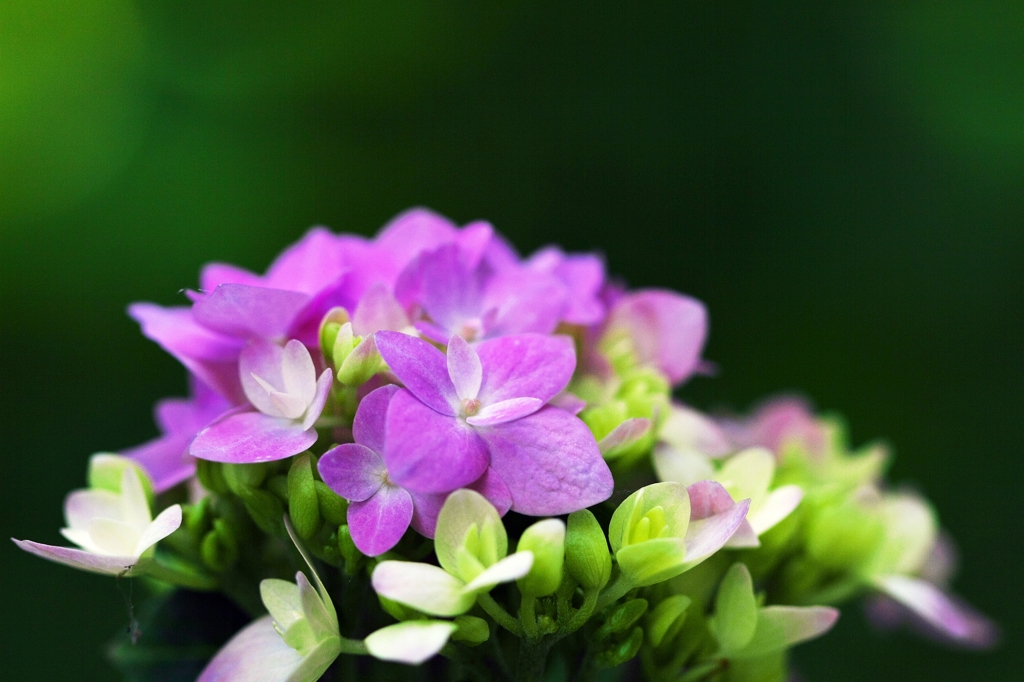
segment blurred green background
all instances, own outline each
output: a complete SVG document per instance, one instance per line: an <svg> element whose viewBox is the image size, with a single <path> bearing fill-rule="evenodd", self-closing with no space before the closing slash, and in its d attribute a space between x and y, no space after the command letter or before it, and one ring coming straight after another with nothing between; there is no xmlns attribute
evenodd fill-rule
<svg viewBox="0 0 1024 682"><path fill-rule="evenodd" d="M82 484L88 454L135 444L156 433L149 413L156 398L185 392L184 373L124 316L129 301L182 302L203 261L226 260L259 270L312 223L368 235L406 206L425 204L460 221L488 218L526 252L549 242L606 252L611 269L635 285L668 285L708 303L713 327L706 355L722 367L718 378L693 380L682 396L699 406L744 409L766 393L795 390L848 417L856 443L885 436L896 449L893 477L934 498L964 557L957 590L1004 626L1004 645L987 655L950 652L905 635L876 634L851 604L833 635L797 650L804 680L1024 680L1020 567L1024 334L1024 10L1014 1L661 3L533 3L220 0L4 0L0 5L0 493L0 535L58 542L63 495ZM2 570L0 660L5 680L117 679L102 657L103 644L128 621L114 582L42 562L7 545L0 552Z"/></svg>

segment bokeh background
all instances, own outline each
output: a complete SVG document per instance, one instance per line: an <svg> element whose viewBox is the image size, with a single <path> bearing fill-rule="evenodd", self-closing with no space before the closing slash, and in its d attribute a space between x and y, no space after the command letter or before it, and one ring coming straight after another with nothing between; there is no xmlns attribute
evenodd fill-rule
<svg viewBox="0 0 1024 682"><path fill-rule="evenodd" d="M488 218L526 252L549 242L606 252L610 267L634 285L668 286L701 297L711 310L712 332L706 355L722 367L717 378L693 380L681 394L699 406L744 409L773 391L797 391L848 417L856 443L885 437L897 453L892 476L934 498L964 557L956 589L1003 625L1004 645L992 654L961 653L867 628L858 606L848 606L834 634L796 651L805 680L1024 680L1021 574L1024 234L1024 11L1013 0L602 3L535 3L219 0L3 0L0 17L0 535L57 542L64 492L82 484L88 454L133 445L155 434L149 410L156 399L185 392L184 373L123 314L129 301L182 302L203 261L225 260L259 270L313 223L368 235L406 206L427 205L460 221ZM52 565L2 546L0 669L5 680L117 680L101 656L104 643L127 623L123 598L112 581Z"/></svg>

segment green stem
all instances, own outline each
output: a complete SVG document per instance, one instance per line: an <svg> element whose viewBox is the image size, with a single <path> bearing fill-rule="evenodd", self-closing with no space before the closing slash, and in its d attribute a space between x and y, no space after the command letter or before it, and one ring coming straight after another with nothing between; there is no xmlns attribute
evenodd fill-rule
<svg viewBox="0 0 1024 682"><path fill-rule="evenodd" d="M520 608L520 619L526 636L531 639L536 639L540 637L540 632L536 620L536 614L535 610L536 604L536 598L532 596L523 595Z"/></svg>
<svg viewBox="0 0 1024 682"><path fill-rule="evenodd" d="M540 639L524 639L520 642L515 681L519 682L536 682L543 678L549 645L545 643Z"/></svg>
<svg viewBox="0 0 1024 682"><path fill-rule="evenodd" d="M357 655L368 655L369 653L365 643L361 640L357 640L341 637L340 640L342 654Z"/></svg>
<svg viewBox="0 0 1024 682"><path fill-rule="evenodd" d="M477 602L483 609L492 618L501 626L516 636L522 638L525 634L521 625L518 620L514 618L487 593L484 593L477 596Z"/></svg>
<svg viewBox="0 0 1024 682"><path fill-rule="evenodd" d="M596 607L597 610L602 610L610 604L625 595L634 585L620 573L617 577L601 594Z"/></svg>
<svg viewBox="0 0 1024 682"><path fill-rule="evenodd" d="M581 628L590 618L596 609L600 590L595 588L584 591L584 601L579 610L576 611L568 622L562 627L558 633L559 639L575 632Z"/></svg>

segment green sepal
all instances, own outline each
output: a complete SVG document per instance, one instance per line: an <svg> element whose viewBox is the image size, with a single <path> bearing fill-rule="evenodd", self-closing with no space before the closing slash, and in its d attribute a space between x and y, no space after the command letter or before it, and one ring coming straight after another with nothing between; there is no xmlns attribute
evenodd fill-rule
<svg viewBox="0 0 1024 682"><path fill-rule="evenodd" d="M319 509L318 497L310 458L308 454L303 454L294 459L288 474L288 503L289 515L297 534L304 539L308 539L314 536L320 528L322 521Z"/></svg>
<svg viewBox="0 0 1024 682"><path fill-rule="evenodd" d="M640 598L632 599L612 607L610 613L606 616L604 624L593 634L594 641L601 641L614 634L624 632L636 623L646 612L648 608L648 600Z"/></svg>
<svg viewBox="0 0 1024 682"><path fill-rule="evenodd" d="M686 553L684 540L676 538L650 539L640 543L627 546L619 550L616 557L622 576L634 587L648 586L667 580L683 573L686 569L685 559Z"/></svg>
<svg viewBox="0 0 1024 682"><path fill-rule="evenodd" d="M635 627L626 639L598 653L594 660L598 666L608 668L615 667L631 660L637 655L643 642L643 630L639 627Z"/></svg>
<svg viewBox="0 0 1024 682"><path fill-rule="evenodd" d="M351 348L338 368L338 381L348 386L356 387L364 384L375 375L385 369L386 365L376 348L374 337L370 336L365 338L354 337L355 345Z"/></svg>
<svg viewBox="0 0 1024 682"><path fill-rule="evenodd" d="M611 573L611 558L605 533L594 515L587 509L572 512L568 517L565 544L565 567L570 576L586 589L601 589L608 583Z"/></svg>
<svg viewBox="0 0 1024 682"><path fill-rule="evenodd" d="M672 595L659 602L650 612L647 619L647 640L654 647L658 647L664 642L671 642L682 628L685 622L688 608L692 602L691 597L681 595Z"/></svg>

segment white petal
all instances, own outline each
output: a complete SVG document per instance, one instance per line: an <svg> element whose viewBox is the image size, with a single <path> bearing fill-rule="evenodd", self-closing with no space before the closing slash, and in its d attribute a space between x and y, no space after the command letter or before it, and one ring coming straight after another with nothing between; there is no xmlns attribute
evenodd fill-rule
<svg viewBox="0 0 1024 682"><path fill-rule="evenodd" d="M123 511L120 496L108 490L77 490L69 493L65 499L64 508L66 522L69 529L85 529L90 521L94 518L106 518L120 520Z"/></svg>
<svg viewBox="0 0 1024 682"><path fill-rule="evenodd" d="M774 477L775 467L775 458L771 451L760 447L747 449L727 459L724 463L719 473L715 478L728 490L734 499L746 499L759 500L765 495Z"/></svg>
<svg viewBox="0 0 1024 682"><path fill-rule="evenodd" d="M470 593L477 593L487 591L499 584L516 580L524 576L529 572L534 560L533 553L529 551L521 551L513 554L499 561L486 569L465 586L465 592Z"/></svg>
<svg viewBox="0 0 1024 682"><path fill-rule="evenodd" d="M710 458L694 449L679 449L665 443L660 443L654 448L653 462L656 473L660 481L672 481L688 486L702 480L711 480L716 476Z"/></svg>
<svg viewBox="0 0 1024 682"><path fill-rule="evenodd" d="M125 523L108 519L94 519L90 524L88 529L93 548L96 553L114 556L139 556L135 551L141 534L133 527Z"/></svg>
<svg viewBox="0 0 1024 682"><path fill-rule="evenodd" d="M383 628L366 637L364 641L370 654L379 659L417 665L429 659L440 651L457 628L454 623L434 621L408 621Z"/></svg>
<svg viewBox="0 0 1024 682"><path fill-rule="evenodd" d="M285 643L274 627L272 618L268 615L255 621L235 635L214 657L200 675L197 682L309 682L318 679L340 652L340 644L337 639L323 644L315 649L305 658Z"/></svg>
<svg viewBox="0 0 1024 682"><path fill-rule="evenodd" d="M133 527L141 534L152 520L149 504L138 471L134 466L125 467L121 480L122 520Z"/></svg>
<svg viewBox="0 0 1024 682"><path fill-rule="evenodd" d="M139 540L136 548L139 555L178 529L182 521L182 511L180 505L175 504L161 512L157 517L145 530Z"/></svg>
<svg viewBox="0 0 1024 682"><path fill-rule="evenodd" d="M298 585L287 580L275 579L264 579L260 584L261 599L274 621L282 631L286 631L296 622L304 618Z"/></svg>
<svg viewBox="0 0 1024 682"><path fill-rule="evenodd" d="M285 392L300 399L306 406L312 402L316 392L316 370L309 352L300 341L292 339L285 345L282 360L282 376Z"/></svg>
<svg viewBox="0 0 1024 682"><path fill-rule="evenodd" d="M432 565L413 562L393 561L384 561L377 566L372 575L372 584L378 594L426 613L441 616L453 616L462 614L469 610L475 602L475 596L464 591L465 584L442 569Z"/></svg>
<svg viewBox="0 0 1024 682"><path fill-rule="evenodd" d="M759 536L776 525L787 517L797 508L803 497L803 491L798 485L790 484L776 489L770 492L754 513L748 515L748 519L754 530Z"/></svg>

